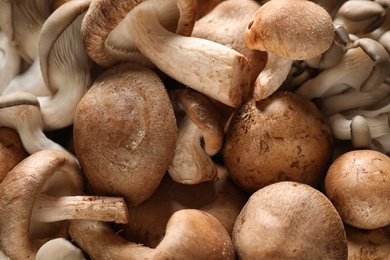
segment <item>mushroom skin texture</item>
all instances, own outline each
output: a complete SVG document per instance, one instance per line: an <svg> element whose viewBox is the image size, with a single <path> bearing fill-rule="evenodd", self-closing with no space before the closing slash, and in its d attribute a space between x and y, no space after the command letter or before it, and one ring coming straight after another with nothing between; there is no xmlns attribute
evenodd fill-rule
<svg viewBox="0 0 390 260"><path fill-rule="evenodd" d="M164 175L170 163L176 146L177 130L175 115L166 89L160 78L151 70L141 65L124 63L109 68L96 79L91 87L80 101L76 109L73 131L74 135L74 149L83 170L92 188L97 194L116 195L124 197L127 203L136 205L147 199L154 192Z"/></svg>
<svg viewBox="0 0 390 260"><path fill-rule="evenodd" d="M222 153L224 163L232 179L247 192L252 193L261 188L272 183L289 180L305 183L311 186L316 186L323 178L330 163L333 151L333 138L328 123L315 105L302 97L292 92L278 91L267 98L257 102L252 99L246 103L234 113L227 128Z"/></svg>
<svg viewBox="0 0 390 260"><path fill-rule="evenodd" d="M252 194L236 220L233 230L232 239L239 260L254 259L347 259L348 253L347 240L342 220L333 205L325 195L313 187L299 183L287 181L269 185Z"/></svg>
<svg viewBox="0 0 390 260"><path fill-rule="evenodd" d="M10 128L4 127L0 127L0 166L1 164L0 171L0 183L10 171L20 162L28 156L28 154L24 148L20 138L17 132Z"/></svg>
<svg viewBox="0 0 390 260"><path fill-rule="evenodd" d="M344 222L352 226L363 229L375 229L390 225L390 215L388 209L390 205L390 191L389 187L390 179L390 158L386 155L380 152L373 150L364 149L360 150L355 150L347 152L339 156L330 166L326 175L324 182L325 193L335 206Z"/></svg>

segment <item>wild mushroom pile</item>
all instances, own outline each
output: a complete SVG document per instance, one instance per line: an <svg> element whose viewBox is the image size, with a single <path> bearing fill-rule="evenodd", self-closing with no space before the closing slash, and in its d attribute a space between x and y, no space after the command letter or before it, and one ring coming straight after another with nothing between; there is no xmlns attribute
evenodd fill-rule
<svg viewBox="0 0 390 260"><path fill-rule="evenodd" d="M390 4L388 0L341 0L337 1L307 0L146 0L142 1L108 0L0 0L0 248L0 259L114 259L384 259L389 258L390 198Z"/></svg>

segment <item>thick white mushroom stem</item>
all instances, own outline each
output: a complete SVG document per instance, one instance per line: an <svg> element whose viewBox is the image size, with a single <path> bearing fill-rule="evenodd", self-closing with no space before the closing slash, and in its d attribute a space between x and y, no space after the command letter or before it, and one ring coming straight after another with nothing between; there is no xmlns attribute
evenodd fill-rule
<svg viewBox="0 0 390 260"><path fill-rule="evenodd" d="M44 125L38 100L34 95L26 92L14 92L7 95L0 96L0 126L8 127L16 130L20 137L24 147L29 154L32 154L38 151L51 149L69 152L63 147L50 139L43 132Z"/></svg>
<svg viewBox="0 0 390 260"><path fill-rule="evenodd" d="M126 224L128 221L128 214L126 204L122 197L112 197L90 196L63 196L59 197L41 194L37 199L34 205L31 221L48 222L53 222L72 219L87 219L108 222L113 222L121 224Z"/></svg>
<svg viewBox="0 0 390 260"><path fill-rule="evenodd" d="M151 0L142 3L133 9L125 18L128 27L128 31L140 52L162 71L174 79L189 87L198 91L229 106L238 107L248 97L244 97L244 93L249 93L249 79L250 69L248 59L240 53L221 44L207 40L193 37L186 37L168 31L161 25L158 19L158 7L165 1L161 0Z"/></svg>
<svg viewBox="0 0 390 260"><path fill-rule="evenodd" d="M235 259L235 254L232 242L230 237L223 225L213 216L203 211L194 209L185 209L174 212L167 223L165 236L155 249L131 242L121 237L110 226L105 223L97 221L81 220L71 220L69 228L69 232L72 239L93 259L99 259L104 255L106 260L161 259L187 259L200 260Z"/></svg>
<svg viewBox="0 0 390 260"><path fill-rule="evenodd" d="M381 44L374 40L367 38L363 38L355 41L350 49L348 49L342 59L337 65L323 71L318 75L312 79L308 80L299 87L296 92L297 93L309 99L331 96L341 93L351 87L364 92L372 91L383 83L388 75L388 72L390 68L390 62L389 55Z"/></svg>
<svg viewBox="0 0 390 260"><path fill-rule="evenodd" d="M369 148L389 155L390 153L390 133L388 133L372 140L372 142Z"/></svg>
<svg viewBox="0 0 390 260"><path fill-rule="evenodd" d="M371 144L371 138L376 138L386 134L390 131L389 124L389 118L388 114L383 114L377 117L373 118L367 118L357 115L350 119L346 118L342 113L336 113L329 117L328 121L334 137L341 140L352 140L352 143L360 146L359 144Z"/></svg>
<svg viewBox="0 0 390 260"><path fill-rule="evenodd" d="M51 259L64 260L68 259L73 260L85 260L82 250L78 247L77 247L70 241L64 238L55 238L50 240L41 246L37 252L35 260L44 260Z"/></svg>
<svg viewBox="0 0 390 260"><path fill-rule="evenodd" d="M19 74L21 67L21 58L15 46L6 35L3 31L0 30L0 95L3 91L12 80L16 76Z"/></svg>

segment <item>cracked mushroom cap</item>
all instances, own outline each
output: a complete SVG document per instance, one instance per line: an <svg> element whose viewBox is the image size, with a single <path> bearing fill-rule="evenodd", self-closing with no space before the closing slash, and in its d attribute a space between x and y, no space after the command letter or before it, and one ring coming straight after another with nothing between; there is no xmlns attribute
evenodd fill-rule
<svg viewBox="0 0 390 260"><path fill-rule="evenodd" d="M347 239L342 220L333 205L324 194L308 185L287 181L269 185L251 195L248 201L237 218L233 230L232 239L239 259L336 259L347 259L348 255Z"/></svg>

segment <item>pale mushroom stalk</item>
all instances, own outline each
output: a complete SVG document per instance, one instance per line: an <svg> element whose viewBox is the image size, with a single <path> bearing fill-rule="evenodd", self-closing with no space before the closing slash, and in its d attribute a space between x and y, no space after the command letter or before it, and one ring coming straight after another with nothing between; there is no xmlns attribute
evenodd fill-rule
<svg viewBox="0 0 390 260"><path fill-rule="evenodd" d="M0 94L12 80L15 77L20 73L21 65L21 58L15 46L6 35L6 33L0 30Z"/></svg>
<svg viewBox="0 0 390 260"><path fill-rule="evenodd" d="M295 92L309 99L320 97L325 97L335 95L341 93L351 87L364 92L372 91L383 83L388 75L388 71L390 70L390 60L389 55L381 44L376 41L369 38L365 38L356 40L351 48L347 50L340 62L336 65L328 69L324 70L318 75L302 84Z"/></svg>
<svg viewBox="0 0 390 260"><path fill-rule="evenodd" d="M213 216L203 211L194 209L182 209L172 214L166 226L166 234L159 244L154 248L152 248L126 240L116 233L113 230L108 224L99 221L79 220L71 220L69 230L71 238L93 259L98 259L105 255L107 260L157 259L197 259L201 260L206 259L212 260L223 259L235 259L235 254L232 242L230 237L223 225Z"/></svg>
<svg viewBox="0 0 390 260"><path fill-rule="evenodd" d="M51 91L52 95L38 97L45 126L45 130L52 130L67 127L73 123L76 107L81 98L85 93L92 82L90 72L92 66L92 62L85 51L80 30L82 21L91 1L89 0L84 0L80 1L70 1L63 4L53 12L43 25L40 36L39 53L39 57L43 79L48 89Z"/></svg>
<svg viewBox="0 0 390 260"><path fill-rule="evenodd" d="M53 141L46 136L43 131L44 125L38 99L33 95L26 92L14 92L7 95L0 96L0 125L2 126L9 127L16 130L19 134L24 147L29 154L32 154L38 151L49 149L53 149L57 150L66 151L66 149Z"/></svg>
<svg viewBox="0 0 390 260"><path fill-rule="evenodd" d="M46 86L41 73L39 59L38 56L25 72L15 76L5 88L2 94L7 95L8 93L22 91L30 93L36 96L43 96L51 94Z"/></svg>
<svg viewBox="0 0 390 260"><path fill-rule="evenodd" d="M240 53L228 47L218 43L203 39L178 35L167 30L161 25L158 19L158 6L163 5L165 0L153 0L144 2L132 10L125 18L128 30L140 52L146 57L158 68L166 74L181 83L223 103L230 106L235 107L239 106L243 101L246 91L249 87L249 75L250 71L248 59Z"/></svg>
<svg viewBox="0 0 390 260"><path fill-rule="evenodd" d="M335 38L335 34L332 19L327 11L320 6L310 1L294 1L274 0L268 2L261 6L248 23L245 33L245 40L246 46L250 49L255 49L268 52L268 61L263 71L259 74L254 86L253 98L258 101L267 97L276 91L286 79L291 69L293 60L302 60L314 58L320 55L330 48Z"/></svg>
<svg viewBox="0 0 390 260"><path fill-rule="evenodd" d="M390 133L388 133L372 140L372 142L369 148L383 153L385 154L389 154L390 152Z"/></svg>
<svg viewBox="0 0 390 260"><path fill-rule="evenodd" d="M321 105L320 106L321 112L326 116L336 113L341 112L352 109L357 109L361 107L366 107L377 103L386 98L390 95L390 86L386 84L382 84L372 91L365 93L358 90L354 88L350 88L344 92L337 94L324 98L320 101Z"/></svg>
<svg viewBox="0 0 390 260"><path fill-rule="evenodd" d="M350 117L354 115L361 115L365 117L374 118L379 116L382 114L388 114L390 111L390 103L389 105L390 96L386 96L385 98L379 101L378 101L380 105L377 109L376 104L372 104L372 106L371 107L352 109L344 112L345 116ZM382 103L386 105L382 106Z"/></svg>
<svg viewBox="0 0 390 260"><path fill-rule="evenodd" d="M62 260L68 259L75 260L85 260L81 249L77 247L68 240L64 238L60 237L61 238L55 238L50 240L41 246L37 252L35 260L45 260L50 259L55 260L53 259Z"/></svg>

